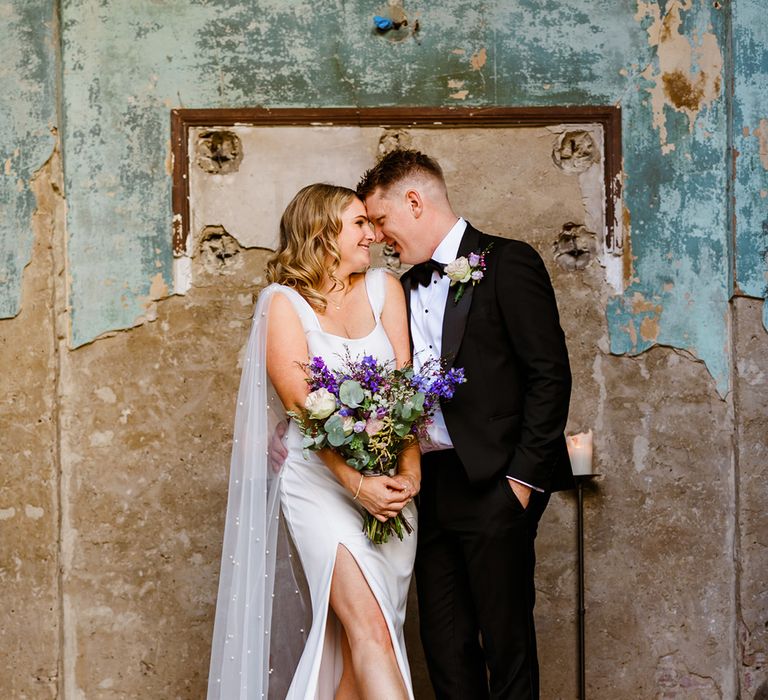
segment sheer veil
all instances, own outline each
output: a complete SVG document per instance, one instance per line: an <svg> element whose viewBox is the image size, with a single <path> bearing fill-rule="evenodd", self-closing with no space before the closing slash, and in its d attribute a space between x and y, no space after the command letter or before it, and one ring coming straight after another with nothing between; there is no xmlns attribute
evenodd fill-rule
<svg viewBox="0 0 768 700"><path fill-rule="evenodd" d="M311 623L311 606L298 556L294 552L280 509L279 488L280 475L269 467L269 443L279 422L286 419L284 409L268 379L266 368L266 345L268 310L271 299L281 287L273 284L263 290L259 296L246 349L237 401L230 469L228 498L207 693L208 700L245 700L249 698L284 698L302 651Z"/></svg>

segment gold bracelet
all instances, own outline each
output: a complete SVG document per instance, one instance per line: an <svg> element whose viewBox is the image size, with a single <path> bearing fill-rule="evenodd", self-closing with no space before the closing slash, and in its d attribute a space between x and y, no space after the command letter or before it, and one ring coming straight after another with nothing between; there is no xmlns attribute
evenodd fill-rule
<svg viewBox="0 0 768 700"><path fill-rule="evenodd" d="M362 474L361 473L361 478L358 485L357 490L353 498L353 501L358 499L358 498L362 484L364 479L364 475Z"/></svg>

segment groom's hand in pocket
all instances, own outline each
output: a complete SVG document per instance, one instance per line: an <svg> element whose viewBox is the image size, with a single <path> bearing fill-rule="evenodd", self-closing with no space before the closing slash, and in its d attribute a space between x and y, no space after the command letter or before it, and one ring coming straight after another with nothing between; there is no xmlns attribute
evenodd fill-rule
<svg viewBox="0 0 768 700"><path fill-rule="evenodd" d="M513 492L524 509L527 509L529 502L532 489L524 484L508 478L507 480Z"/></svg>

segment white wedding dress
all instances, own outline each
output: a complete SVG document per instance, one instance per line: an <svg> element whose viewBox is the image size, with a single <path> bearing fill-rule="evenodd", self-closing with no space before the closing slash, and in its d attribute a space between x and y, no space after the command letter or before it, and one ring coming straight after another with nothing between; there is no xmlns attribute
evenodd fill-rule
<svg viewBox="0 0 768 700"><path fill-rule="evenodd" d="M393 535L387 544L373 546L363 533L361 509L316 454L303 455L301 433L292 420L287 435L288 457L279 475L279 498L286 524L301 561L310 593L312 609L312 625L287 695L288 700L333 700L342 670L340 625L329 605L331 579L339 546L345 547L354 557L378 602L389 629L396 658L410 697L413 695L403 633L407 597L416 549L416 512L412 502L402 512L415 530L401 541ZM366 273L365 284L376 325L366 337L350 339L323 331L311 306L295 290L279 288L291 300L304 328L310 357L321 356L330 369L337 368L348 349L352 359L372 354L379 362L395 361L394 351L380 319L385 297L385 269L376 269ZM281 623L273 618L273 626Z"/></svg>
<svg viewBox="0 0 768 700"><path fill-rule="evenodd" d="M266 372L266 347L270 304L276 293L287 296L303 324L310 356L321 356L329 367L338 367L348 350L353 359L370 354L382 362L395 360L393 348L380 320L386 292L385 270L368 271L365 284L376 327L364 338L350 339L324 332L313 309L295 290L276 284L268 285L259 295L244 356L236 410L221 561L209 671L207 700L333 700L341 674L340 624L329 605L331 579L338 547L345 547L355 559L376 598L388 626L396 659L408 692L413 697L403 632L406 603L416 549L416 511L411 503L402 512L415 531L401 541L394 537L385 545L372 545L362 532L362 510L314 452L303 456L299 429L291 422L287 434L288 458L281 467L270 466L270 443L280 422L287 418Z"/></svg>

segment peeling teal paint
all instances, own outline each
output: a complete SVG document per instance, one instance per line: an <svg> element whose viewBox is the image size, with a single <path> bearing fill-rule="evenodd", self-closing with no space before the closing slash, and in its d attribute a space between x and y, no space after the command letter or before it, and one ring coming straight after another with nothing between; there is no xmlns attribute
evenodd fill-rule
<svg viewBox="0 0 768 700"><path fill-rule="evenodd" d="M649 82L640 78L635 90L629 90L622 105L625 114L623 139L625 176L624 203L631 215L631 247L634 260L633 278L624 295L611 299L607 309L612 353L638 354L658 343L684 349L705 362L722 396L729 388L729 340L727 324L730 262L728 253L726 104L722 89L717 99L698 113L691 133L688 116L665 104L664 111L668 142L675 150L663 155L658 130L654 127ZM721 48L725 46L724 14L708 5L694 3L689 13L684 14L680 32L690 39L707 31L715 33ZM649 314L657 319L657 326L643 337L640 324ZM660 308L656 314L637 308L637 298ZM659 65L657 56L651 66Z"/></svg>
<svg viewBox="0 0 768 700"><path fill-rule="evenodd" d="M22 271L30 259L33 240L31 218L37 204L29 185L34 173L50 158L55 142L51 129L56 126L56 55L54 37L54 12L52 4L44 0L27 0L23 2L0 2L0 149L0 319L16 316L20 310Z"/></svg>
<svg viewBox="0 0 768 700"><path fill-rule="evenodd" d="M765 3L760 0L740 0L733 5L734 89L733 119L734 147L736 152L734 189L736 230L736 283L739 291L747 295L765 298L768 294L768 193L768 85L768 26ZM763 316L764 325L768 330L768 305L764 305Z"/></svg>
<svg viewBox="0 0 768 700"><path fill-rule="evenodd" d="M624 203L630 215L634 275L625 294L612 299L607 310L612 352L637 354L657 343L685 349L706 363L722 393L727 392L729 359L727 315L732 261L729 247L727 111L723 89L696 112L692 132L688 115L665 104L666 147L654 122L648 68L659 71L659 52L647 36L656 8L668 12L673 3L616 1L448 0L442 3L407 3L406 10L420 21L419 35L394 43L374 33L371 16L381 8L364 2L289 0L183 0L119 2L115 0L62 0L63 131L73 345L78 346L108 331L129 327L143 315L152 282L171 286L169 139L169 112L174 107L303 106L621 104L624 117ZM744 292L764 296L764 201L756 199L765 184L756 136L741 136L742 123L754 131L763 117L759 100L766 90L765 35L758 0L746 0L734 9L736 146L737 281ZM728 48L727 3L680 3L680 33L695 49L710 31L724 54ZM4 235L1 244L14 247L13 287L3 292L17 304L19 267L28 256L29 237ZM26 143L24 123L43 129L47 116L23 113L4 131L6 144ZM15 197L14 226L30 217ZM33 139L43 154L50 142ZM31 98L14 109L28 112ZM19 1L1 7L31 6Z"/></svg>
<svg viewBox="0 0 768 700"><path fill-rule="evenodd" d="M596 104L616 102L627 88L627 77L618 74L628 51L632 54L629 71L647 59L648 50L634 23L631 3L608 3L596 13L591 2L550 4L532 11L523 4L462 0L407 8L422 24L418 36L396 44L376 35L371 25L375 8L363 2L312 3L298 0L263 2L134 2L63 0L63 39L65 127L65 180L67 190L73 345L81 345L106 331L130 326L142 315L151 280L159 272L167 285L171 285L170 221L170 182L164 168L168 150L168 114L171 107L438 105L451 104ZM488 58L480 68L472 66L472 57L484 49Z"/></svg>

